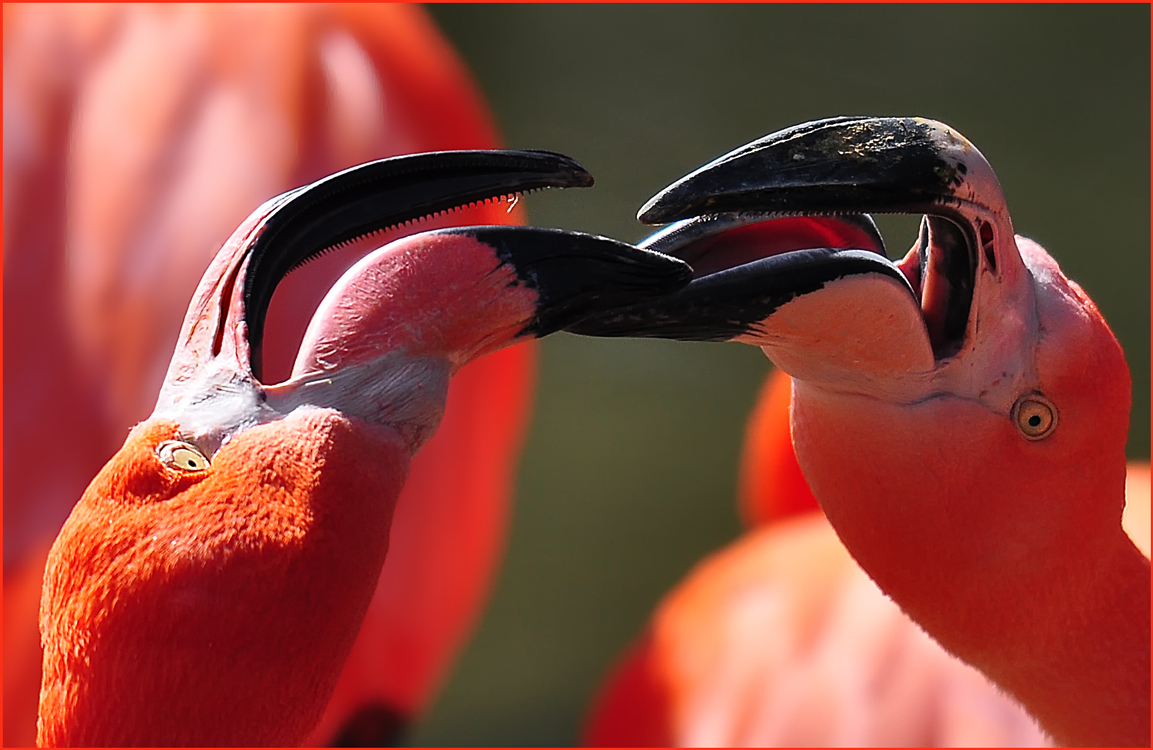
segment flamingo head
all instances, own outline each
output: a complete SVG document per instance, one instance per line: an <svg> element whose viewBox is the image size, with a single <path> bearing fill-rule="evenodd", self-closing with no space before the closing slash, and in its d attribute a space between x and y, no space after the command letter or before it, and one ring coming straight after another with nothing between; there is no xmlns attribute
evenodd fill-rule
<svg viewBox="0 0 1153 750"><path fill-rule="evenodd" d="M593 178L568 157L544 152L480 151L421 154L367 163L273 198L254 212L227 241L206 272L189 307L154 413L134 429L80 500L51 549L40 611L45 651L39 734L41 744L284 745L301 743L319 718L370 600L387 550L391 515L412 455L437 428L451 375L463 364L487 352L557 330L603 305L620 305L633 295L666 293L688 281L690 271L682 262L597 236L513 226L444 229L405 237L376 250L351 268L326 295L307 330L290 379L274 385L260 382L260 345L264 317L276 285L288 272L331 247L393 225L476 202L539 188L590 185Z"/></svg>
<svg viewBox="0 0 1153 750"><path fill-rule="evenodd" d="M963 136L942 123L916 118L841 117L796 126L747 144L680 179L653 198L638 214L644 223L673 223L641 245L685 258L694 268L694 281L675 294L592 316L572 328L583 333L742 342L758 346L793 379L793 437L800 464L824 511L851 553L880 586L946 646L981 664L989 644L1014 612L1004 606L1007 597L1047 598L1081 566L1098 570L1121 528L1130 382L1122 351L1094 304L1037 243L1015 234L1000 184L985 157ZM868 212L922 214L919 236L903 259L891 261Z"/></svg>

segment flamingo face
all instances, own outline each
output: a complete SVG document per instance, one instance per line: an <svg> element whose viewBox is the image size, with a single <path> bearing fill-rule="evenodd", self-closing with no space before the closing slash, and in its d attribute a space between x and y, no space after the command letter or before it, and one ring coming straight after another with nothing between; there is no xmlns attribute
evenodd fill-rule
<svg viewBox="0 0 1153 750"><path fill-rule="evenodd" d="M188 311L154 414L137 427L84 493L53 546L46 569L41 606L41 633L45 650L38 742L43 745L284 745L301 743L319 720L370 600L385 556L392 511L413 454L437 428L450 377L460 366L489 351L557 330L603 305L620 305L635 294L664 294L689 280L682 262L593 235L518 227L454 228L405 237L368 255L337 282L316 311L288 381L270 386L259 381L259 339L275 285L293 268L342 242L439 211L536 188L591 185L591 176L567 157L545 152L490 151L423 154L368 163L274 198L249 216L207 269Z"/></svg>
<svg viewBox="0 0 1153 750"><path fill-rule="evenodd" d="M737 149L681 179L653 198L639 213L645 223L678 222L642 244L689 259L697 273L691 285L665 299L605 313L577 324L575 332L701 340L736 340L758 346L794 379L793 437L799 461L822 508L853 557L889 596L949 650L976 666L1025 705L1060 743L1145 744L1149 736L1149 563L1121 531L1130 382L1122 351L1093 303L1040 246L1015 234L997 177L977 148L945 124L915 118L838 118L792 127ZM864 212L922 213L920 237L903 260L891 262Z"/></svg>

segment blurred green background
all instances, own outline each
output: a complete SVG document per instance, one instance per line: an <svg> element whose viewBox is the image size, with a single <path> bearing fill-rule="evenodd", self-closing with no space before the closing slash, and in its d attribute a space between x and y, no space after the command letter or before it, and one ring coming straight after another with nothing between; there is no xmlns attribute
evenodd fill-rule
<svg viewBox="0 0 1153 750"><path fill-rule="evenodd" d="M1001 177L1017 231L1041 242L1096 301L1127 351L1135 385L1129 456L1149 457L1149 155L1149 5L851 5L638 5L634 6L434 5L430 10L471 68L511 146L557 150L579 159L598 179L594 189L529 196L532 222L637 240L648 233L633 217L644 200L673 179L753 138L801 121L846 114L921 115L949 122L979 146ZM537 406L521 469L510 543L492 603L438 703L407 740L416 745L562 745L575 743L589 698L614 658L642 626L651 608L702 556L732 539L740 530L734 507L736 470L745 417L770 366L759 351L737 345L683 345L637 341L602 341L560 334L543 342ZM913 240L915 219L884 222L891 251L903 253Z"/></svg>

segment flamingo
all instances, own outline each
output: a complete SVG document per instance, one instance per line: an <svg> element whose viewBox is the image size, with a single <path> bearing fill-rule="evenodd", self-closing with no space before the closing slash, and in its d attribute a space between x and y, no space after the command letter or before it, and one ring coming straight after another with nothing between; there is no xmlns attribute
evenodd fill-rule
<svg viewBox="0 0 1153 750"><path fill-rule="evenodd" d="M749 531L736 541L704 559L661 601L643 632L616 663L593 701L583 741L586 746L1041 746L1048 740L1024 710L969 666L948 655L876 588L849 556L822 515L796 460L788 428L792 380L778 368L767 378L749 419L742 453L739 504ZM1144 554L1149 555L1149 464L1132 462L1127 471L1124 528Z"/></svg>
<svg viewBox="0 0 1153 750"><path fill-rule="evenodd" d="M41 633L45 652L38 744L299 745L319 720L373 593L388 546L388 527L411 457L437 428L451 375L468 361L525 337L546 336L602 306L618 306L634 296L665 293L688 282L689 268L679 261L608 239L571 232L500 226L457 228L421 233L388 244L354 264L322 301L306 333L289 379L275 386L261 383L261 338L275 285L289 270L333 246L394 224L474 202L531 189L591 185L591 176L568 158L546 152L461 151L391 158L349 169L269 200L245 220L217 254L193 297L153 414L138 425L78 501L49 552L41 604Z"/></svg>
<svg viewBox="0 0 1153 750"><path fill-rule="evenodd" d="M717 341L734 340L758 346L793 379L791 429L799 464L839 541L874 583L946 650L974 667L1023 706L1053 740L1064 745L1148 746L1149 740L1150 563L1122 529L1130 380L1122 351L1091 300L1035 241L1015 235L1000 185L984 156L960 134L942 123L918 118L841 117L798 125L747 144L684 177L653 198L639 213L645 223L677 222L642 244L682 256L694 266L695 280L677 295L592 317L574 327L577 332ZM894 264L865 222L836 215L881 211L924 214L917 243ZM793 218L784 241L777 241L772 227L782 212L815 215L811 238L800 237L806 218ZM844 242L829 242L829 227L842 222Z"/></svg>
<svg viewBox="0 0 1153 750"><path fill-rule="evenodd" d="M76 499L134 424L150 413L189 299L214 250L251 208L266 197L364 161L409 152L499 146L497 130L464 66L419 5L336 4L279 6L5 6L5 293L9 313L6 416L4 744L29 746L35 739L41 660L37 616L46 553ZM440 430L415 458L392 523L388 562L326 714L308 743L385 742L426 709L485 601L502 549L515 462L529 414L536 355L530 341L471 362L452 380ZM285 279L269 309L264 368L275 379L287 376L312 309L345 268L370 247L357 243L328 253ZM390 230L384 239L452 224L523 223L522 206L488 203ZM67 434L68 450L59 451L59 436Z"/></svg>

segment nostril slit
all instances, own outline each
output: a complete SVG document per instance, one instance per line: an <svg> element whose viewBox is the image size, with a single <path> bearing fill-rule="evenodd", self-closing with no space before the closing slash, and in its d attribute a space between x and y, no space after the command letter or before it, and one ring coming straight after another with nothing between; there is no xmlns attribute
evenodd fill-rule
<svg viewBox="0 0 1153 750"><path fill-rule="evenodd" d="M990 225L986 222L982 222L980 228L980 237L984 256L991 270L996 274L997 268L996 257L994 252L993 231Z"/></svg>

